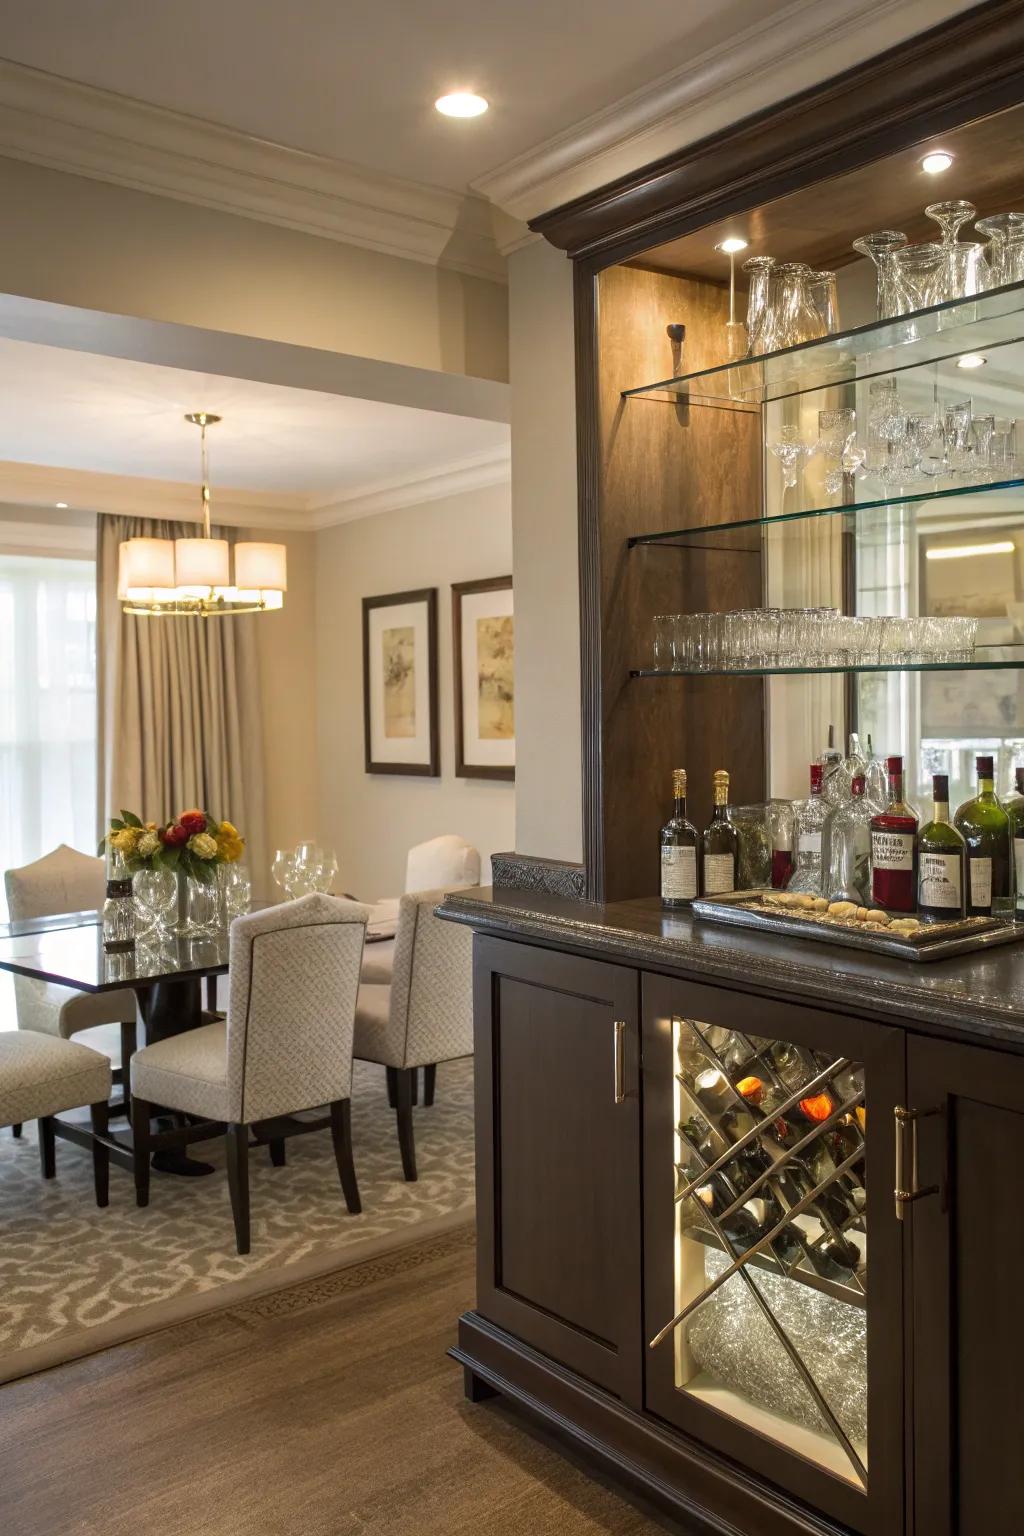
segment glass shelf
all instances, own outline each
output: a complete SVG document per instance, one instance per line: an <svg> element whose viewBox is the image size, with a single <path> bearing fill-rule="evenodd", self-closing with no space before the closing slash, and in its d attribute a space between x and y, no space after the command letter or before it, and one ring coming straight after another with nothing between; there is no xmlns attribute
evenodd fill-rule
<svg viewBox="0 0 1024 1536"><path fill-rule="evenodd" d="M623 398L643 397L723 403L754 411L766 402L950 359L969 351L992 350L1024 339L1024 283L1016 283L981 295L936 306L890 320L884 320L759 357L740 360L623 391Z"/></svg>
<svg viewBox="0 0 1024 1536"><path fill-rule="evenodd" d="M976 647L971 661L931 661L825 666L814 665L794 667L772 666L753 668L680 669L650 668L630 669L630 678L717 677L748 677L907 672L952 672L997 670L1024 667L1024 643L1007 645L981 645Z"/></svg>
<svg viewBox="0 0 1024 1536"><path fill-rule="evenodd" d="M858 513L891 507L901 507L1024 488L1024 477L975 485L955 485L940 489L930 488L910 493L768 516L697 526L659 533L639 534L627 539L627 548L643 545L677 547L694 547L703 538L731 533L741 529L767 529L805 520L835 516L844 516L853 520Z"/></svg>

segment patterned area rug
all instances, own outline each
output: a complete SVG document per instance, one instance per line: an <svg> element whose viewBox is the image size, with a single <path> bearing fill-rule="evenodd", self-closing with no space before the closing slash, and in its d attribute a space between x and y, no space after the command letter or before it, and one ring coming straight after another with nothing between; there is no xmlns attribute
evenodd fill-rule
<svg viewBox="0 0 1024 1536"><path fill-rule="evenodd" d="M440 1065L435 1106L414 1111L419 1180L413 1185L403 1180L393 1111L388 1109L383 1068L357 1062L353 1098L353 1141L363 1212L354 1218L346 1212L327 1131L288 1141L286 1168L274 1168L265 1149L251 1151L252 1253L240 1258L235 1251L222 1141L195 1147L195 1155L217 1165L217 1174L197 1180L153 1174L149 1208L136 1209L130 1173L112 1165L110 1207L100 1211L94 1204L89 1152L58 1139L56 1180L41 1180L34 1125L27 1126L21 1142L0 1131L0 1382L211 1310L365 1259L472 1220L474 1194L472 1061Z"/></svg>

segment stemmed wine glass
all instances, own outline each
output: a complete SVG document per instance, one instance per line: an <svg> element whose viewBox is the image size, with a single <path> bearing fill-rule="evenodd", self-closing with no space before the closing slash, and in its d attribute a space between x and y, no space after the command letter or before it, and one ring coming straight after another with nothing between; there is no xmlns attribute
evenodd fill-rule
<svg viewBox="0 0 1024 1536"><path fill-rule="evenodd" d="M795 487L805 459L808 455L808 450L800 435L799 427L792 425L785 425L780 428L778 439L768 444L769 450L778 460L782 468L784 488L791 489Z"/></svg>
<svg viewBox="0 0 1024 1536"><path fill-rule="evenodd" d="M271 871L274 882L286 895L290 893L290 883L294 867L294 853L284 849L278 849L275 853Z"/></svg>
<svg viewBox="0 0 1024 1536"><path fill-rule="evenodd" d="M833 495L842 492L846 456L856 434L856 414L852 408L818 411L818 441L815 449L825 458L826 470L824 483L826 492Z"/></svg>

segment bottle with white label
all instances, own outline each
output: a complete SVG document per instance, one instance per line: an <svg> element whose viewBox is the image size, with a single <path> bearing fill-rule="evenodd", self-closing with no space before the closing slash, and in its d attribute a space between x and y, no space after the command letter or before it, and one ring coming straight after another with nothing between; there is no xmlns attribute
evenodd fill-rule
<svg viewBox="0 0 1024 1536"><path fill-rule="evenodd" d="M933 816L920 830L918 842L918 918L925 923L957 921L963 914L965 861L966 853L964 839L949 820L948 775L938 774L933 776Z"/></svg>
<svg viewBox="0 0 1024 1536"><path fill-rule="evenodd" d="M674 807L672 816L660 830L660 884L662 905L669 909L689 906L697 894L698 856L700 839L697 829L686 817L687 776L685 769L674 769L673 774Z"/></svg>
<svg viewBox="0 0 1024 1536"><path fill-rule="evenodd" d="M1010 840L1009 817L994 793L994 762L991 755L977 756L978 795L958 808L954 820L956 828L962 833L967 848L966 907L968 915L1004 915L1012 910L1010 863Z"/></svg>
<svg viewBox="0 0 1024 1536"><path fill-rule="evenodd" d="M810 765L810 798L797 802L794 808L794 871L787 888L791 892L821 895L823 879L823 836L827 817L831 808L823 793L824 766L820 761Z"/></svg>
<svg viewBox="0 0 1024 1536"><path fill-rule="evenodd" d="M903 799L903 756L893 755L886 759L889 798L884 810L874 815L871 820L871 893L874 906L888 911L914 912L917 896L917 842L918 818L913 806Z"/></svg>
<svg viewBox="0 0 1024 1536"><path fill-rule="evenodd" d="M1024 766L1018 766L1015 771L1016 793L1009 798L1005 805L1009 819L1014 861L1015 916L1018 921L1024 920Z"/></svg>
<svg viewBox="0 0 1024 1536"><path fill-rule="evenodd" d="M870 893L870 825L872 810L867 801L865 775L861 772L852 776L850 798L831 812L827 822L825 840L828 851L828 864L823 866L823 893L832 901L852 901L859 906L867 905Z"/></svg>
<svg viewBox="0 0 1024 1536"><path fill-rule="evenodd" d="M729 819L729 773L720 768L713 774L713 809L712 818L703 835L702 883L704 897L735 891L738 856L738 832Z"/></svg>

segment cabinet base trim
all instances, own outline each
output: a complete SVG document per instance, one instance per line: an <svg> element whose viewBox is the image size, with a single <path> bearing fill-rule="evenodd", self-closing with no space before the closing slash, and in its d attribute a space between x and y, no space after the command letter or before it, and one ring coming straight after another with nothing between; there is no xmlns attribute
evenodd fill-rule
<svg viewBox="0 0 1024 1536"><path fill-rule="evenodd" d="M628 1408L613 1397L534 1350L473 1311L460 1318L458 1344L448 1354L465 1368L467 1384L475 1379L520 1405L530 1416L599 1462L605 1469L686 1524L698 1536L742 1536L755 1530L759 1536L846 1536L845 1528L804 1508L779 1491L752 1477L750 1473L663 1425L660 1421Z"/></svg>

